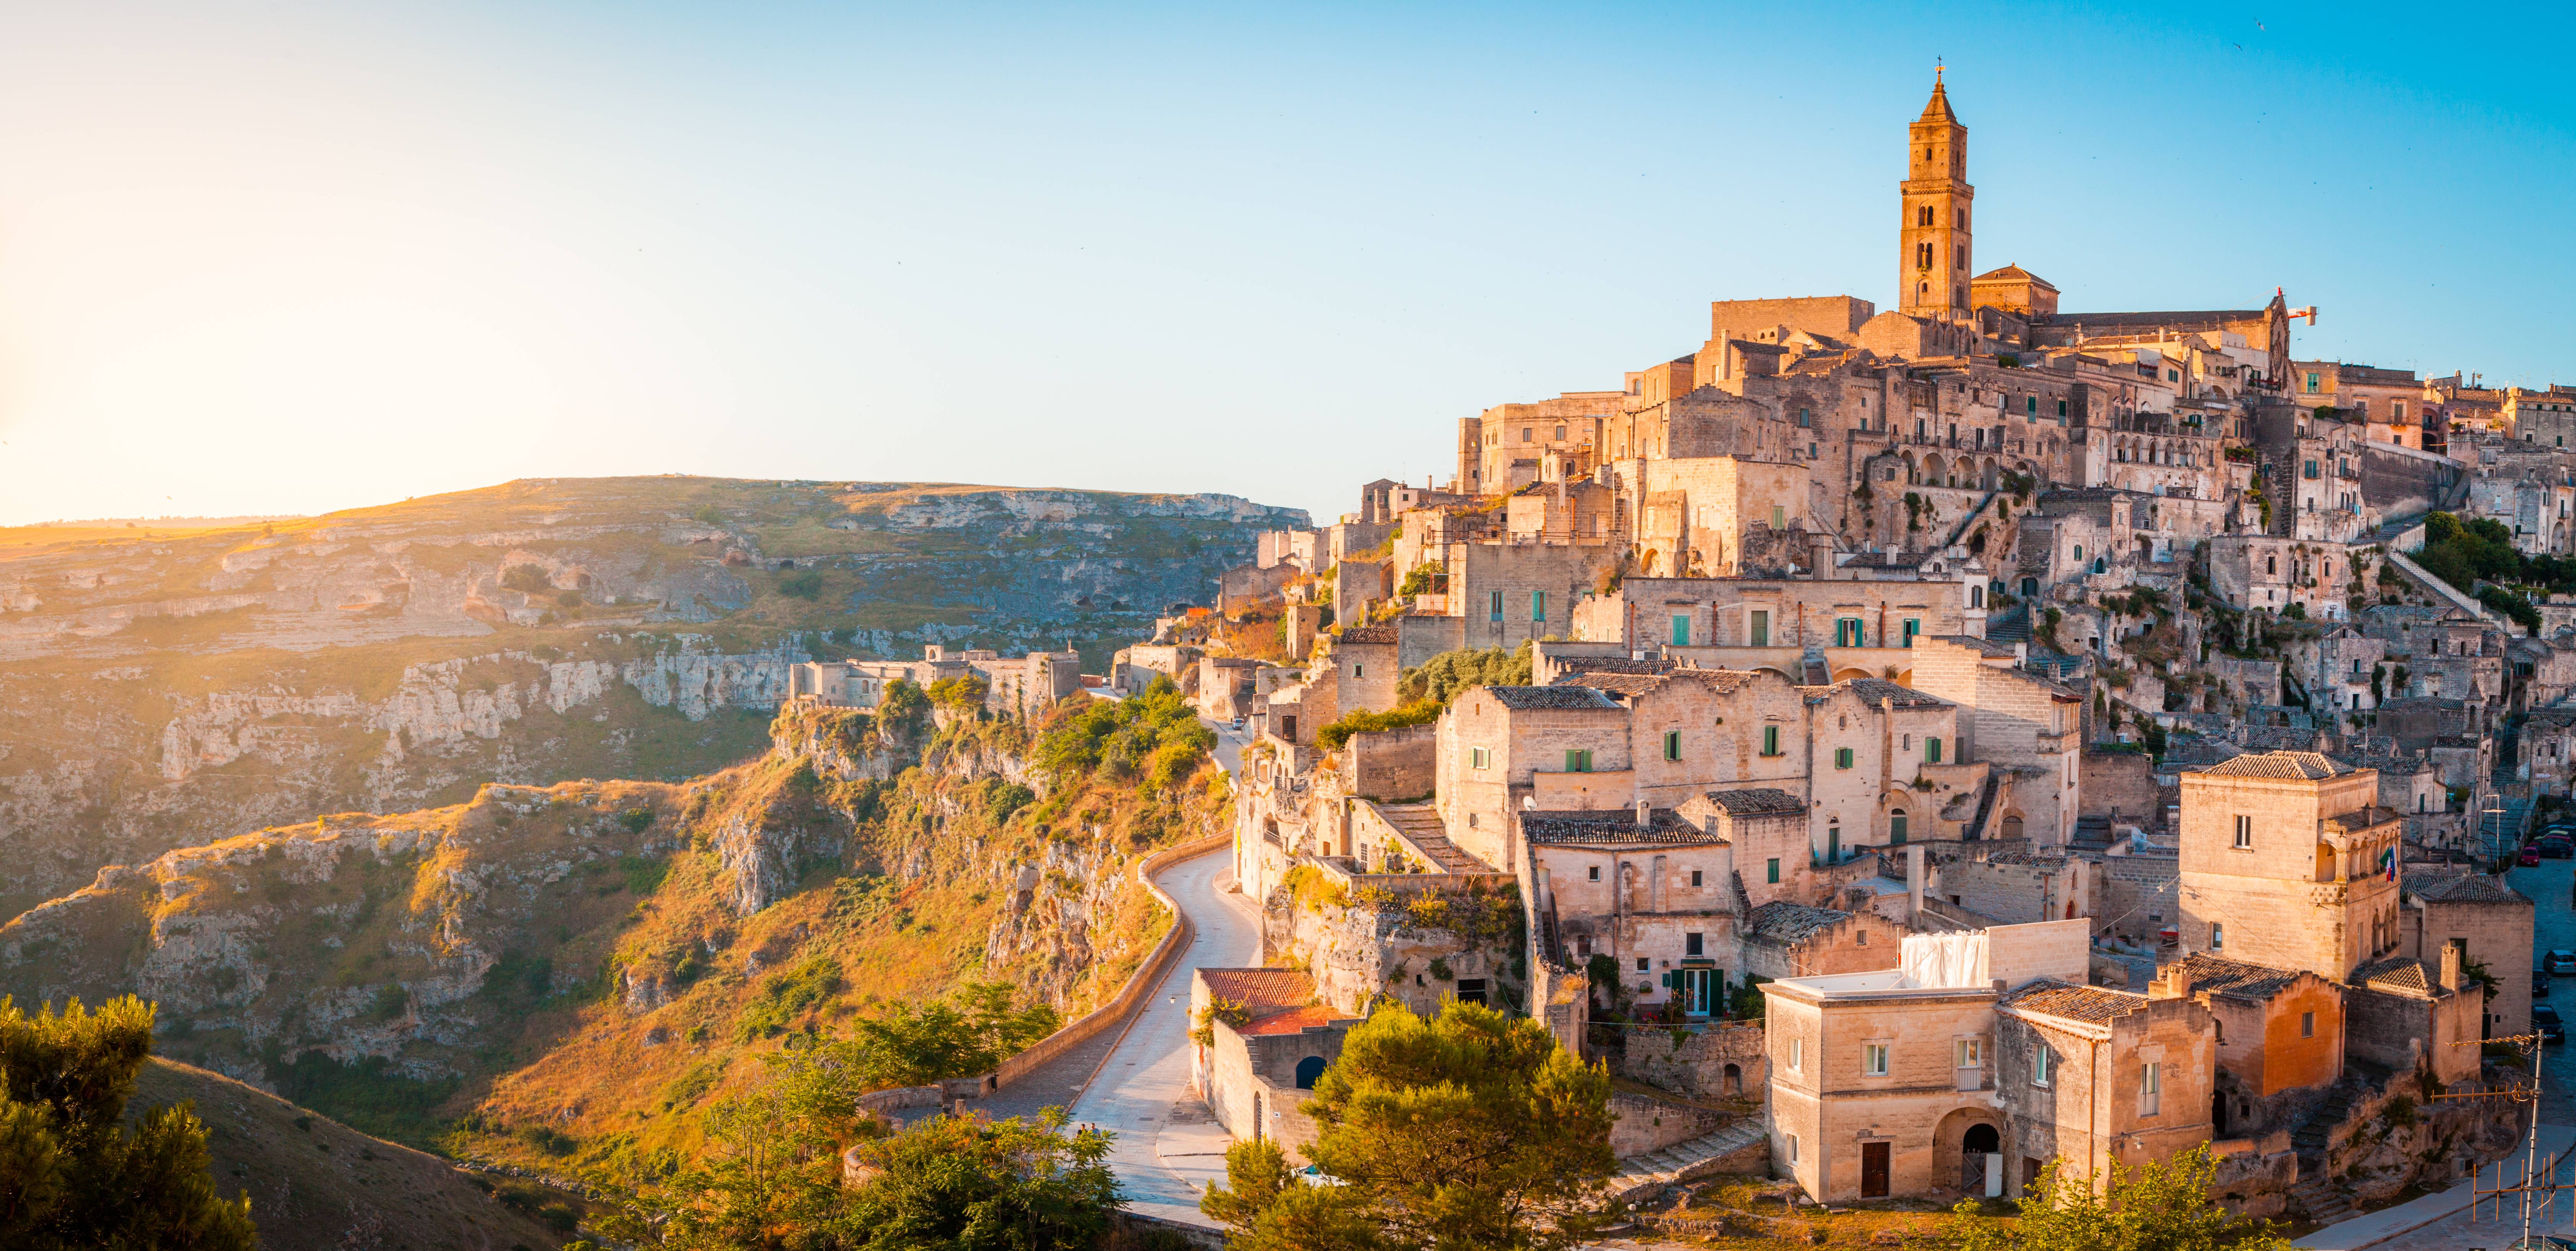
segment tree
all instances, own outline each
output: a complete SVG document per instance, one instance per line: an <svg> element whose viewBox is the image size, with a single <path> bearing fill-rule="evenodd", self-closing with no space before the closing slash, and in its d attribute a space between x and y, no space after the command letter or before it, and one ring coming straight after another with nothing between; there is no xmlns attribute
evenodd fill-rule
<svg viewBox="0 0 2576 1251"><path fill-rule="evenodd" d="M112 1000L91 1013L75 998L57 1012L49 1005L32 1018L0 996L0 1245L37 1251L108 1247L251 1251L257 1241L245 1197L230 1202L219 1197L208 1171L207 1130L186 1103L152 1110L131 1130L120 1123L137 1074L150 1055L154 1008L131 996Z"/></svg>
<svg viewBox="0 0 2576 1251"><path fill-rule="evenodd" d="M1201 1210L1234 1228L1236 1246L1251 1248L1570 1248L1604 1223L1598 1191L1611 1168L1607 1072L1573 1057L1537 1022L1506 1017L1482 1005L1451 1001L1431 1020L1392 1004L1349 1032L1339 1060L1326 1070L1304 1110L1318 1121L1319 1137L1304 1153L1335 1184L1301 1185L1275 1148L1230 1150L1227 1185L1210 1187Z"/></svg>
<svg viewBox="0 0 2576 1251"><path fill-rule="evenodd" d="M2107 1195L2096 1195L2089 1178L2067 1169L2062 1159L2045 1166L2012 1225L1982 1215L1978 1199L1963 1199L1953 1210L1950 1239L1957 1251L2217 1251L2289 1251L2290 1244L2262 1220L2232 1215L2209 1194L2217 1161L2202 1144L2163 1161L2132 1168L2112 1163Z"/></svg>
<svg viewBox="0 0 2576 1251"><path fill-rule="evenodd" d="M1399 679L1398 697L1407 704L1427 702L1443 709L1468 688L1495 685L1526 685L1532 681L1532 645L1524 641L1517 649L1463 649L1440 653L1413 670L1406 671Z"/></svg>
<svg viewBox="0 0 2576 1251"><path fill-rule="evenodd" d="M970 983L951 998L917 1006L896 1002L882 1015L857 1021L852 1038L826 1048L838 1062L846 1063L868 1089L921 1085L941 1080L990 1072L1004 1060L1055 1031L1061 1021L1058 1012L1044 1003L1016 1006L1014 988L1007 982Z"/></svg>
<svg viewBox="0 0 2576 1251"><path fill-rule="evenodd" d="M1120 1205L1115 1176L1106 1163L1111 1136L1092 1127L1066 1133L1067 1113L1049 1107L1032 1122L1014 1118L996 1122L977 1116L931 1118L891 1137L861 1144L854 1153L864 1178L827 1228L836 1246L873 1251L1049 1251L1093 1248L1107 1235L1112 1211Z"/></svg>

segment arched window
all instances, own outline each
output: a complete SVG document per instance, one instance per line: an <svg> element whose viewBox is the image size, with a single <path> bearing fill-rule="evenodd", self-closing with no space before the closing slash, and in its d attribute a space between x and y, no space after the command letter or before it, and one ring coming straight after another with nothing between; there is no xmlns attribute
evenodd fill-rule
<svg viewBox="0 0 2576 1251"><path fill-rule="evenodd" d="M1298 1061L1294 1073L1295 1088L1303 1090L1313 1089L1326 1068L1326 1061L1321 1056L1308 1056Z"/></svg>
<svg viewBox="0 0 2576 1251"><path fill-rule="evenodd" d="M1970 608L1983 607L1983 586L1972 583L1969 588L1970 598Z"/></svg>
<svg viewBox="0 0 2576 1251"><path fill-rule="evenodd" d="M2092 572L2096 574L2102 574L2107 572L2107 559L2097 556L2092 563Z"/></svg>

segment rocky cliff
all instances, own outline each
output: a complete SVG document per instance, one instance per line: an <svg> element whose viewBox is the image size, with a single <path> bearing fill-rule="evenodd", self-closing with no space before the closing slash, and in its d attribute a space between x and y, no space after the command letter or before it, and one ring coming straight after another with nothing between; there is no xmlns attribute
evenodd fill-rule
<svg viewBox="0 0 2576 1251"><path fill-rule="evenodd" d="M1218 570L1248 558L1258 530L1304 523L1304 515L1223 496L1166 496L908 484L776 482L670 478L536 480L297 521L201 530L0 530L0 911L14 911L88 882L98 868L342 809L395 810L463 805L487 782L539 787L582 776L678 781L756 754L792 664L817 654L911 656L923 642L1090 648L1094 663L1175 601L1203 601Z"/></svg>
<svg viewBox="0 0 2576 1251"><path fill-rule="evenodd" d="M159 1002L164 1053L282 1093L371 1132L493 1156L586 1152L585 1165L632 1167L635 1151L686 1146L696 1109L789 1035L832 1028L884 1001L921 1002L971 980L1004 980L1073 1016L1110 996L1169 924L1131 872L1144 853L1224 826L1225 783L1203 757L1150 794L1106 772L1049 782L1030 769L1031 728L947 710L901 725L850 712L792 708L769 725L772 748L749 763L695 779L482 786L464 803L392 815L348 813L253 832L98 870L91 884L0 925L0 990L26 1001L136 993Z"/></svg>

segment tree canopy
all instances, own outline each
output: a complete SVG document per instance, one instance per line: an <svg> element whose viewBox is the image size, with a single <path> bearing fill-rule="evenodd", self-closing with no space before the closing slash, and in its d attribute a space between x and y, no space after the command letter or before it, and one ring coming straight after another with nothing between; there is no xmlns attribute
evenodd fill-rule
<svg viewBox="0 0 2576 1251"><path fill-rule="evenodd" d="M1121 780L1141 780L1147 787L1159 789L1185 779L1205 760L1217 741L1167 676L1157 676L1145 691L1123 700L1100 700L1062 705L1046 722L1032 759L1056 781L1064 783L1096 770Z"/></svg>
<svg viewBox="0 0 2576 1251"><path fill-rule="evenodd" d="M1533 680L1533 645L1525 641L1512 651L1499 648L1454 650L1434 655L1422 665L1403 674L1398 685L1398 698L1408 704L1428 700L1443 709L1465 690L1489 685L1526 685Z"/></svg>
<svg viewBox="0 0 2576 1251"><path fill-rule="evenodd" d="M1306 1185L1296 1177L1275 1145L1247 1142L1228 1152L1228 1184L1210 1187L1201 1210L1235 1230L1232 1245L1250 1251L1354 1251L1361 1248L1569 1248L1602 1225L1600 1186L1612 1167L1607 1070L1576 1060L1535 1020L1509 1018L1482 1005L1451 1001L1430 1020L1392 1004L1353 1029L1304 1110L1318 1121L1319 1135L1305 1154L1333 1184Z"/></svg>
<svg viewBox="0 0 2576 1251"><path fill-rule="evenodd" d="M2291 1244L2264 1221L2230 1214L2209 1193L2217 1162L2204 1143L2162 1161L2135 1168L2114 1164L2106 1195L2097 1195L2089 1178L2065 1168L2063 1159L2045 1166L2012 1222L1985 1216L1977 1199L1965 1199L1953 1209L1950 1234L1956 1251L2220 1251L2289 1251Z"/></svg>
<svg viewBox="0 0 2576 1251"><path fill-rule="evenodd" d="M130 996L113 1000L90 1012L74 999L57 1012L49 1004L32 1017L0 996L0 1246L48 1251L111 1247L251 1251L256 1241L246 1199L221 1199L208 1172L207 1131L187 1103L151 1110L131 1130L120 1124L137 1075L150 1053L154 1008Z"/></svg>

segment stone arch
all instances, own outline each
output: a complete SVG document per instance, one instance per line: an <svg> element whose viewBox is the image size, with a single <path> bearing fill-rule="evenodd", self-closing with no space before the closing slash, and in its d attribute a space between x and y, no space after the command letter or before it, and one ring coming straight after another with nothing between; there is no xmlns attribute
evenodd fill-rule
<svg viewBox="0 0 2576 1251"><path fill-rule="evenodd" d="M1303 1090L1313 1089L1327 1067L1325 1059L1320 1056L1308 1056L1299 1060L1294 1071L1294 1080L1295 1088Z"/></svg>
<svg viewBox="0 0 2576 1251"><path fill-rule="evenodd" d="M2008 840L2025 838L2025 823L2021 814L2013 811L2002 818L1999 837Z"/></svg>
<svg viewBox="0 0 2576 1251"><path fill-rule="evenodd" d="M1914 485L1918 483L1918 466L1913 454L1909 451L1901 455L1905 480L1908 485Z"/></svg>
<svg viewBox="0 0 2576 1251"><path fill-rule="evenodd" d="M1976 1170L1972 1177L1965 1143L1970 1130L1983 1125L2001 1141L2005 1128L2000 1114L1990 1107L1969 1105L1959 1107L1944 1115L1936 1125L1933 1137L1933 1182L1944 1187L1956 1185L1964 1192L1982 1194L1984 1159L1975 1160ZM1991 1082L1995 1058L1989 1043L1988 1052L1983 1058L1983 1077Z"/></svg>
<svg viewBox="0 0 2576 1251"><path fill-rule="evenodd" d="M1946 485L1944 478L1945 463L1943 457L1936 453L1928 453L1924 459L1922 466L1923 482L1934 487Z"/></svg>
<svg viewBox="0 0 2576 1251"><path fill-rule="evenodd" d="M1990 491L1998 489L2000 485L1999 467L1995 457L1986 457L1981 463L1979 471L1980 476L1979 485L1980 489Z"/></svg>
<svg viewBox="0 0 2576 1251"><path fill-rule="evenodd" d="M1833 671L1832 680L1836 682L1870 678L1875 676L1864 669L1856 667L1847 667Z"/></svg>
<svg viewBox="0 0 2576 1251"><path fill-rule="evenodd" d="M1641 571L1643 575L1649 577L1660 576L1660 554L1656 549L1648 548L1645 553L1641 562Z"/></svg>
<svg viewBox="0 0 2576 1251"><path fill-rule="evenodd" d="M1743 1076L1741 1067L1735 1063L1724 1064L1721 1091L1728 1096L1740 1096L1743 1092Z"/></svg>

